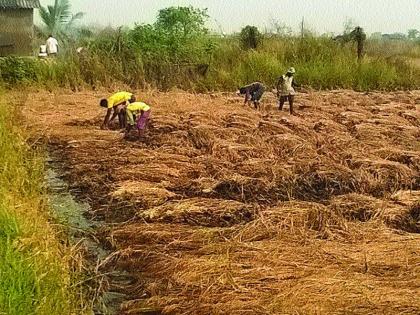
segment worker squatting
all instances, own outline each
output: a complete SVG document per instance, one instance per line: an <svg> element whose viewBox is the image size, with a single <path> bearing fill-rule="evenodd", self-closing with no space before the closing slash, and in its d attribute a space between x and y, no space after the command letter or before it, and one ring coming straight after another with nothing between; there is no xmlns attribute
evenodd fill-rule
<svg viewBox="0 0 420 315"><path fill-rule="evenodd" d="M143 102L137 101L135 95L125 91L115 93L108 98L100 100L100 106L108 109L107 110L101 129L107 129L113 120L118 117L120 129L125 129L125 137L129 136L131 130L136 126L139 140L143 140L149 122L151 111L151 106ZM284 75L280 76L276 87L278 100L279 110L282 110L285 102L288 101L289 105L290 114L294 114L293 105L295 92L294 87L296 87L294 80L295 69L292 66ZM255 82L239 88L237 95L245 95L244 105L249 104L253 104L256 110L260 108L260 101L265 91L264 85L259 82Z"/></svg>

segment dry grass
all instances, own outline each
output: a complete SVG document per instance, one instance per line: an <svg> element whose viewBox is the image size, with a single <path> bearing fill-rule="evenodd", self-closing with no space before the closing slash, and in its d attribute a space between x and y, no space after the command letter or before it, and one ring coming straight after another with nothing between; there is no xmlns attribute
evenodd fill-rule
<svg viewBox="0 0 420 315"><path fill-rule="evenodd" d="M115 251L103 266L104 271L115 269L127 271L132 281L123 285L111 284L111 290L127 293L127 300L121 307L122 314L137 314L151 310L174 314L419 314L420 262L419 256L420 208L420 116L418 92L373 93L365 94L343 91L302 94L297 97L298 117L290 116L267 106L260 112L241 106L241 100L229 95L193 95L174 91L170 93L139 93L139 98L152 104L152 125L145 143L123 141L117 131L101 131L98 127L102 113L96 102L102 95L89 93L61 94L54 105L46 93L33 94L26 108L27 116L37 130L43 130L67 166L68 179L93 206L94 214L111 224L108 232L101 236ZM266 105L274 104L274 98L267 94Z"/></svg>

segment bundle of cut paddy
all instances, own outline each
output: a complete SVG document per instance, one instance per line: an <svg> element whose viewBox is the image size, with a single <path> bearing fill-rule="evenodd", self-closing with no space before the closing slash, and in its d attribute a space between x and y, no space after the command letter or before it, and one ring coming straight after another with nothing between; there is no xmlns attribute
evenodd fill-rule
<svg viewBox="0 0 420 315"><path fill-rule="evenodd" d="M350 127L361 123L367 119L367 115L364 113L360 113L352 111L345 111L338 114L334 117L334 120L339 123Z"/></svg>
<svg viewBox="0 0 420 315"><path fill-rule="evenodd" d="M332 161L324 160L323 161L310 163L303 161L297 166L300 168L297 172L293 187L293 196L305 200L312 200L327 199L334 195L344 194L355 190L357 186L357 177L352 170L345 166Z"/></svg>
<svg viewBox="0 0 420 315"><path fill-rule="evenodd" d="M391 228L403 231L415 233L420 233L420 203L416 203L409 207L396 204L392 207L388 207L378 212L377 218Z"/></svg>
<svg viewBox="0 0 420 315"><path fill-rule="evenodd" d="M216 127L211 128L207 126L196 126L198 127L189 128L188 131L189 139L192 143L194 147L200 150L203 150L208 153L211 153L215 142L215 131L217 132L218 131L213 129Z"/></svg>
<svg viewBox="0 0 420 315"><path fill-rule="evenodd" d="M76 119L68 123L68 125L73 126L96 126L100 125L103 120L103 117L98 115L96 117L89 119Z"/></svg>
<svg viewBox="0 0 420 315"><path fill-rule="evenodd" d="M253 117L252 115L248 115L235 113L234 114L230 114L226 117L224 118L225 122L225 127L233 127L243 129L250 131L256 129L258 125L258 120ZM260 115L257 113L255 113L255 115Z"/></svg>
<svg viewBox="0 0 420 315"><path fill-rule="evenodd" d="M341 124L340 124L329 119L320 119L314 124L313 125L313 130L317 132L325 133L336 136L342 134L347 133L347 128Z"/></svg>
<svg viewBox="0 0 420 315"><path fill-rule="evenodd" d="M188 114L185 123L190 127L204 126L202 125L212 126L214 127L219 126L219 122L217 118L215 115L211 115L207 112L201 111L195 111Z"/></svg>
<svg viewBox="0 0 420 315"><path fill-rule="evenodd" d="M219 177L217 184L213 187L213 191L221 198L240 200L249 201L258 200L261 202L266 199L269 194L271 199L276 197L270 193L270 188L273 184L265 178L255 178L243 175L236 173L226 173Z"/></svg>
<svg viewBox="0 0 420 315"><path fill-rule="evenodd" d="M212 152L213 156L221 159L225 159L231 162L239 162L249 158L258 157L262 156L262 152L257 150L256 148L251 146L245 145L239 143L223 140L219 140L214 144L212 148Z"/></svg>
<svg viewBox="0 0 420 315"><path fill-rule="evenodd" d="M264 134L272 135L285 134L290 134L294 132L291 129L284 125L279 123L279 122L265 120L261 120L259 123L258 127L258 131Z"/></svg>
<svg viewBox="0 0 420 315"><path fill-rule="evenodd" d="M395 211L391 211L385 212L380 215L381 219L385 221L389 225L394 228L402 230L409 232L420 233L420 190L401 190L392 195L391 198L395 203L401 207Z"/></svg>
<svg viewBox="0 0 420 315"><path fill-rule="evenodd" d="M122 167L119 174L119 178L126 180L140 180L153 182L158 183L166 181L171 181L177 179L181 176L181 171L177 168L169 167L168 165L159 163L154 163L152 162L143 167L139 166L136 168L126 168Z"/></svg>
<svg viewBox="0 0 420 315"><path fill-rule="evenodd" d="M387 207L390 202L378 199L368 195L365 195L354 193L344 195L336 196L331 199L329 207L336 213L340 215L349 220L356 220L364 222L369 220L374 217L383 209Z"/></svg>
<svg viewBox="0 0 420 315"><path fill-rule="evenodd" d="M380 145L381 141L387 140L388 138L386 134L386 132L390 130L391 127L381 126L376 125L369 123L363 123L356 124L353 128L355 135L358 140L362 140L370 143L374 143L376 145Z"/></svg>
<svg viewBox="0 0 420 315"><path fill-rule="evenodd" d="M111 198L121 201L125 201L135 205L143 208L147 208L157 206L162 204L176 196L176 194L155 183L140 180L136 181L129 180L129 181L120 182L117 189L116 189L110 193Z"/></svg>
<svg viewBox="0 0 420 315"><path fill-rule="evenodd" d="M312 157L316 155L315 149L312 144L301 137L301 136L290 133L286 133L284 134L279 134L271 136L265 139L266 143L271 146L274 154L279 157L288 158L291 156L297 156L301 154L305 155L307 158Z"/></svg>
<svg viewBox="0 0 420 315"><path fill-rule="evenodd" d="M230 200L202 198L192 198L174 202L168 202L160 206L154 207L140 213L139 215L148 222L160 222L183 223L191 225L206 226L229 226L240 223L251 221L255 214L255 210L253 206L236 201Z"/></svg>
<svg viewBox="0 0 420 315"><path fill-rule="evenodd" d="M398 190L410 187L415 179L416 175L415 172L406 166L400 163L384 160L361 159L352 161L351 165L357 177L358 185L358 190L364 193L369 193L375 196L382 196L388 193L394 192Z"/></svg>
<svg viewBox="0 0 420 315"><path fill-rule="evenodd" d="M386 147L375 150L372 153L378 156L383 159L400 163L406 165L411 168L415 170L420 171L420 152L416 151L403 150L395 147Z"/></svg>
<svg viewBox="0 0 420 315"><path fill-rule="evenodd" d="M249 223L243 227L237 237L240 237L242 241L256 241L270 239L286 233L299 234L305 234L309 232L315 233L318 237L325 238L329 238L345 234L348 229L345 219L340 215L331 210L327 207L321 204L312 202L293 201L291 202L286 202L274 207L261 210L255 220Z"/></svg>
<svg viewBox="0 0 420 315"><path fill-rule="evenodd" d="M172 114L160 115L157 114L152 116L151 123L151 128L156 129L161 132L168 132L176 130L182 129L182 124L179 116L175 114Z"/></svg>
<svg viewBox="0 0 420 315"><path fill-rule="evenodd" d="M405 119L410 122L413 126L420 127L420 116L419 111L409 110L404 110L406 111L400 111L398 114Z"/></svg>

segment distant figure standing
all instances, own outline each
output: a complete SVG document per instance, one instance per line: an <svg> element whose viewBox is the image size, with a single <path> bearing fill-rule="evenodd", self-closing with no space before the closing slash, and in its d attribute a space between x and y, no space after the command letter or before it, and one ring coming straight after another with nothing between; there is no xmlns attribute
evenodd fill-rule
<svg viewBox="0 0 420 315"><path fill-rule="evenodd" d="M279 110L282 110L284 104L287 100L289 102L289 106L290 114L294 115L293 107L295 92L294 87L298 86L295 84L293 75L295 74L295 70L292 66L291 68L289 68L286 74L281 76L278 81L277 86L277 95L279 98Z"/></svg>
<svg viewBox="0 0 420 315"><path fill-rule="evenodd" d="M46 44L48 56L52 57L56 57L56 56L58 52L58 41L51 35L49 35L48 40L47 38Z"/></svg>
<svg viewBox="0 0 420 315"><path fill-rule="evenodd" d="M255 82L248 85L239 88L237 92L238 95L245 95L244 106L245 104L253 102L255 109L258 109L260 106L260 101L265 90L265 88L263 84L259 82Z"/></svg>

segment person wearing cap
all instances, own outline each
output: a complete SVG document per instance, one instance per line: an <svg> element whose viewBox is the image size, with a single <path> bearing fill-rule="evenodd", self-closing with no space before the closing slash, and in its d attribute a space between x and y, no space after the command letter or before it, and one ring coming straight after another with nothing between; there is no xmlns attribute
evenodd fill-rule
<svg viewBox="0 0 420 315"><path fill-rule="evenodd" d="M289 68L287 72L279 78L277 85L277 95L279 98L279 110L282 110L284 104L287 100L289 102L289 106L290 114L294 115L293 107L295 92L294 87L298 86L295 84L293 75L295 74L295 70L292 66L291 68Z"/></svg>
<svg viewBox="0 0 420 315"><path fill-rule="evenodd" d="M125 105L127 105L129 101L135 102L135 96L131 93L123 91L112 94L109 98L100 100L100 106L106 108L107 108L107 112L105 116L104 121L100 129L105 129L109 128L109 124L118 116L119 121L119 125L121 129L125 128ZM112 111L113 113L111 117Z"/></svg>
<svg viewBox="0 0 420 315"><path fill-rule="evenodd" d="M263 84L259 82L255 82L248 85L239 88L237 92L238 95L245 95L245 98L244 105L253 103L256 110L260 107L260 101L265 90L265 88Z"/></svg>

